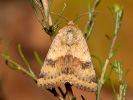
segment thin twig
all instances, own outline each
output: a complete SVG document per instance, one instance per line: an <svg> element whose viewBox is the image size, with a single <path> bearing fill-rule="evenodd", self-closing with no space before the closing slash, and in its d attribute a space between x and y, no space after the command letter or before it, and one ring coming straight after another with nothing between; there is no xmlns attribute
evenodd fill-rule
<svg viewBox="0 0 133 100"><path fill-rule="evenodd" d="M45 17L47 16L48 12L48 1L46 0L42 0L43 5L44 9ZM45 24L49 24L47 25L50 26L52 25L52 19L50 15L50 14L49 12L49 16L48 20L49 18L48 23Z"/></svg>
<svg viewBox="0 0 133 100"><path fill-rule="evenodd" d="M119 100L122 100L122 96L123 92L122 89L123 85L120 85L119 92Z"/></svg>
<svg viewBox="0 0 133 100"><path fill-rule="evenodd" d="M109 55L108 55L108 58L106 59L105 64L104 63L103 69L101 74L101 84L100 84L100 88L102 88L102 84L104 84L104 76L110 59L110 55L112 55L112 52L113 52L113 48L117 38L117 35L118 33L116 33L116 32L118 32L118 30L119 28L115 26L115 33L114 34L116 35L114 37L112 41L112 42L110 47ZM116 21L118 23L118 20L120 19L117 18ZM116 16L117 17L117 16ZM117 25L117 24L116 24Z"/></svg>
<svg viewBox="0 0 133 100"><path fill-rule="evenodd" d="M109 55L105 62L104 66L103 67L101 75L101 80L100 89L101 91L102 86L104 83L104 78L107 67L110 60L109 57L112 53L112 52L115 42L117 38L117 36L114 36L110 49Z"/></svg>
<svg viewBox="0 0 133 100"><path fill-rule="evenodd" d="M115 32L114 32L114 37L113 40L111 41L110 51L109 52L108 58L106 60L104 64L103 69L102 68L101 79L100 79L100 88L97 88L100 89L98 91L101 91L102 86L105 82L106 79L104 79L105 74L107 67L111 58L114 56L115 53L117 52L118 49L119 49L120 43L117 48L113 51L113 48L117 38L117 35L118 35L118 31L120 27L120 23L122 22L120 21L121 16L119 16L119 11L116 11L116 19L114 20L115 21ZM97 100L99 100L100 96L98 96ZM114 19L114 14L112 15ZM112 10L110 10L111 11L111 14L112 14ZM99 93L98 95L100 95ZM117 95L116 96L117 97ZM111 81L110 81L111 82ZM121 87L120 87L121 88ZM121 90L121 89L120 89Z"/></svg>
<svg viewBox="0 0 133 100"><path fill-rule="evenodd" d="M17 67L18 67L19 70L21 70L30 76L35 80L37 80L37 77L36 76L25 69L20 65L18 64L14 61L8 56L7 56L4 54L0 52L0 55L13 64Z"/></svg>

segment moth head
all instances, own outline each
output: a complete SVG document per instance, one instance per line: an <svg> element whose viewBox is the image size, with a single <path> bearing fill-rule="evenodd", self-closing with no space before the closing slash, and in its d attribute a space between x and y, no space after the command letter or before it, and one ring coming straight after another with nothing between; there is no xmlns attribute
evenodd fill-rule
<svg viewBox="0 0 133 100"><path fill-rule="evenodd" d="M68 24L69 25L75 25L73 21L69 21Z"/></svg>

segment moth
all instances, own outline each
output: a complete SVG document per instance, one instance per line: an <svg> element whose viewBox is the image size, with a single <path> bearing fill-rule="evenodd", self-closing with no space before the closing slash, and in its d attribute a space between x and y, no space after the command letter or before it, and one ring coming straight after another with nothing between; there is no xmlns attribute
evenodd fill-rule
<svg viewBox="0 0 133 100"><path fill-rule="evenodd" d="M37 82L38 87L49 89L57 87L68 82L72 85L82 90L92 92L97 90L97 80L94 68L89 50L85 39L81 30L77 28L73 22L74 21L69 21L67 25L60 29L58 33L54 39L48 52L46 57L42 68L39 76Z"/></svg>

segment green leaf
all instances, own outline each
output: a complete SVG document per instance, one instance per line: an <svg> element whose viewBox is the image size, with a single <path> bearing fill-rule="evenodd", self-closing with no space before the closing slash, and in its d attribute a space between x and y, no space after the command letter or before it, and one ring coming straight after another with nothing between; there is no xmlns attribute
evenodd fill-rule
<svg viewBox="0 0 133 100"><path fill-rule="evenodd" d="M7 44L6 48L6 52L5 56L9 58L10 58L9 55L8 51L10 43L11 43L12 39L13 38L10 38ZM8 61L7 58L5 62L8 67L15 70L19 70L20 68L16 66L12 66L8 64ZM2 55L1 54L1 56L2 56Z"/></svg>
<svg viewBox="0 0 133 100"><path fill-rule="evenodd" d="M104 83L106 83L106 81L110 79L110 74L111 76L112 70L114 68L111 67L110 71L107 77L106 79L105 77Z"/></svg>
<svg viewBox="0 0 133 100"><path fill-rule="evenodd" d="M99 4L101 0L95 0L94 5L93 7L95 8L91 11L95 11L94 10Z"/></svg>
<svg viewBox="0 0 133 100"><path fill-rule="evenodd" d="M88 40L91 34L93 28L96 20L94 20L91 25L89 31L88 35L87 33L86 42Z"/></svg>
<svg viewBox="0 0 133 100"><path fill-rule="evenodd" d="M18 48L19 52L26 65L27 66L29 71L30 71L30 73L34 74L29 65L22 52L20 44L19 43Z"/></svg>
<svg viewBox="0 0 133 100"><path fill-rule="evenodd" d="M34 12L37 19L43 27L44 30L47 31L47 28L46 27L40 19L36 11L35 7L33 3L33 0L30 0L31 2L32 7ZM47 33L47 32L46 31L46 33Z"/></svg>
<svg viewBox="0 0 133 100"><path fill-rule="evenodd" d="M6 49L6 55L9 56L8 50L9 48L9 46L12 40L12 38L10 38L7 44Z"/></svg>
<svg viewBox="0 0 133 100"><path fill-rule="evenodd" d="M123 100L125 100L126 96L126 91L128 86L128 82L126 85L125 83L123 94Z"/></svg>
<svg viewBox="0 0 133 100"><path fill-rule="evenodd" d="M34 0L34 2L39 9L42 10L41 8L42 8L41 4L39 4L38 0Z"/></svg>
<svg viewBox="0 0 133 100"><path fill-rule="evenodd" d="M107 35L105 35L110 42L110 46L112 43L112 41L110 37L106 34Z"/></svg>
<svg viewBox="0 0 133 100"><path fill-rule="evenodd" d="M113 84L110 78L109 81L113 90L114 94L115 94L116 98L118 98L118 96L115 89ZM117 99L117 100L118 100L119 99Z"/></svg>
<svg viewBox="0 0 133 100"><path fill-rule="evenodd" d="M111 64L112 67L117 74L118 72L118 66L120 66L119 62L118 62L115 60L113 64Z"/></svg>
<svg viewBox="0 0 133 100"><path fill-rule="evenodd" d="M95 55L91 55L91 57L93 57L97 59L100 65L101 71L103 68L103 66L100 59L96 56Z"/></svg>
<svg viewBox="0 0 133 100"><path fill-rule="evenodd" d="M47 12L46 17L46 21L47 23L49 19L49 15L51 4L52 4L52 0L50 0Z"/></svg>
<svg viewBox="0 0 133 100"><path fill-rule="evenodd" d="M122 76L123 72L122 63L120 64L119 62L120 66L119 64L118 69L119 80L118 80L121 85L122 83Z"/></svg>
<svg viewBox="0 0 133 100"><path fill-rule="evenodd" d="M15 70L20 70L20 68L16 66L12 66L8 64L8 60L5 61L7 62L5 62L8 67Z"/></svg>
<svg viewBox="0 0 133 100"><path fill-rule="evenodd" d="M53 25L54 26L55 26L59 19L62 15L66 7L66 4L64 4L64 7L55 21Z"/></svg>
<svg viewBox="0 0 133 100"><path fill-rule="evenodd" d="M96 12L92 17L92 19L93 21L100 12Z"/></svg>
<svg viewBox="0 0 133 100"><path fill-rule="evenodd" d="M116 18L115 20L115 16L111 8L109 6L108 8L113 17L115 23Z"/></svg>
<svg viewBox="0 0 133 100"><path fill-rule="evenodd" d="M43 64L43 63L39 57L40 56L36 53L38 52L34 52L35 57L38 62L42 68Z"/></svg>
<svg viewBox="0 0 133 100"><path fill-rule="evenodd" d="M28 71L20 65L13 60L8 56L7 55L0 52L0 55L5 58L5 59L11 63L15 66L19 68L19 70L21 70L25 73L32 77L36 83L37 79L37 77L33 74ZM13 69L13 68L12 67L12 69Z"/></svg>
<svg viewBox="0 0 133 100"><path fill-rule="evenodd" d="M129 70L129 68L126 72L124 80L124 85L126 85L127 73L128 75Z"/></svg>
<svg viewBox="0 0 133 100"><path fill-rule="evenodd" d="M66 19L64 19L60 21L56 28L57 29Z"/></svg>
<svg viewBox="0 0 133 100"><path fill-rule="evenodd" d="M119 13L120 21L121 22L122 22L123 14L124 10L125 2L124 2L121 9Z"/></svg>
<svg viewBox="0 0 133 100"><path fill-rule="evenodd" d="M92 16L91 11L90 0L88 0L88 6L89 16L89 20L91 20Z"/></svg>
<svg viewBox="0 0 133 100"><path fill-rule="evenodd" d="M121 44L121 43L120 41L116 49L109 55L108 59L111 59L116 53L119 49Z"/></svg>
<svg viewBox="0 0 133 100"><path fill-rule="evenodd" d="M20 67L15 61L11 60L9 56L0 52L0 55L6 59L6 61L5 62L8 67L12 69L16 70L20 69ZM8 61L12 63L14 66L14 67L8 64ZM17 68L16 69L16 67L17 67Z"/></svg>

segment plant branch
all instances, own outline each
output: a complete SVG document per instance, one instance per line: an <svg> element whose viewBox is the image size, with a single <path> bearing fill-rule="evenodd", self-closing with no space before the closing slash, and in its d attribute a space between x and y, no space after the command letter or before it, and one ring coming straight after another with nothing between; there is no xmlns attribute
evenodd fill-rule
<svg viewBox="0 0 133 100"><path fill-rule="evenodd" d="M0 55L13 64L19 69L17 70L22 70L22 71L30 76L36 81L37 81L37 77L36 76L25 69L20 65L18 64L14 61L8 56L7 55L0 52Z"/></svg>
<svg viewBox="0 0 133 100"><path fill-rule="evenodd" d="M89 15L89 19L86 24L85 27L84 32L83 33L86 40L87 41L88 40L90 36L96 20L96 17L99 12L98 12L94 14L91 13L93 13L95 9L98 5L100 2L100 0L95 0L94 4L91 10L90 1L92 0L88 0L88 7Z"/></svg>
<svg viewBox="0 0 133 100"><path fill-rule="evenodd" d="M46 23L47 25L48 23L48 27L52 25L52 19L50 15L51 14L47 12L50 11L47 9L50 9L48 3L48 1L46 0L42 0L43 8L44 8L45 18L47 17L45 16L48 16L48 21L45 19ZM47 15L47 14L48 14L49 15Z"/></svg>
<svg viewBox="0 0 133 100"><path fill-rule="evenodd" d="M120 43L114 51L113 52L114 45L116 41L118 33L119 27L120 29L120 24L122 20L120 20L122 16L122 13L119 17L120 10L121 11L119 7L120 6L115 6L114 8L116 15L116 17L114 21L115 21L115 28L114 37L111 43L109 54L106 60L105 61L102 71L100 81L100 85L98 86L99 88L98 87L99 90L97 91L101 91L102 86L107 80L108 79L104 79L106 70L110 60L115 54L119 48L120 47ZM110 11L114 19L114 13L113 15L111 8ZM98 100L100 99L100 96L98 96L97 99ZM123 13L123 10L122 11ZM110 81L111 83L111 80Z"/></svg>

